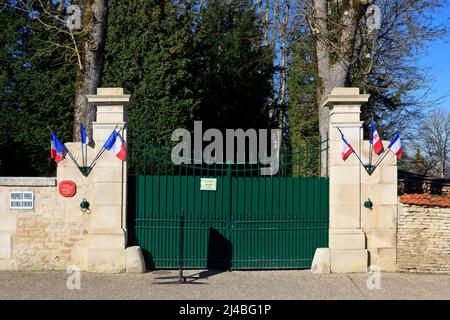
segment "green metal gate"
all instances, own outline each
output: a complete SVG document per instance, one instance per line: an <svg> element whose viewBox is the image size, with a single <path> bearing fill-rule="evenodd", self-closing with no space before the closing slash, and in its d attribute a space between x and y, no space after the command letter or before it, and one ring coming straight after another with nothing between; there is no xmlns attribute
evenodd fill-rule
<svg viewBox="0 0 450 320"><path fill-rule="evenodd" d="M279 173L275 176L261 176L259 165L240 164L236 165L217 164L213 165L185 165L175 166L170 160L170 149L150 144L135 143L131 146L129 162L132 174L129 178L129 198L128 227L130 245L140 245L149 269L169 269L178 267L180 211L184 209L184 265L188 268L265 269L281 269L310 268L315 248L328 246L329 188L328 176L319 176L321 153L328 150L328 140L293 153L284 153ZM201 178L213 178L216 183L216 190L200 190Z"/></svg>

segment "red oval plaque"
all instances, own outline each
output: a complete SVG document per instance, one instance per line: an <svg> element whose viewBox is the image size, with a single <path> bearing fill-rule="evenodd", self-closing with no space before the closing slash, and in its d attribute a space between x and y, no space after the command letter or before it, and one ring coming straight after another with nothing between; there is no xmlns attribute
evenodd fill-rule
<svg viewBox="0 0 450 320"><path fill-rule="evenodd" d="M64 180L60 182L59 187L59 193L64 197L71 197L75 195L76 191L76 184L72 181L68 180Z"/></svg>

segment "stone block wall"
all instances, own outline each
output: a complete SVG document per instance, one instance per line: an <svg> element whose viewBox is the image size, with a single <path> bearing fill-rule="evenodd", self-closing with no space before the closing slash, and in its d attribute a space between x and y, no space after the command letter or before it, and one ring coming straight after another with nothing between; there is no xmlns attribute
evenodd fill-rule
<svg viewBox="0 0 450 320"><path fill-rule="evenodd" d="M67 207L63 198L58 194L57 178L0 178L0 270L65 270L69 265L73 264L74 252L82 242L82 237L87 231L82 218L74 219L70 219L69 208L74 211L71 207ZM34 191L34 210L15 210L9 208L9 196L11 191Z"/></svg>
<svg viewBox="0 0 450 320"><path fill-rule="evenodd" d="M398 220L397 247L397 265L398 271L407 272L446 273L450 273L450 205L446 206L438 206L422 201L410 201L409 197L401 197L402 202L399 207Z"/></svg>

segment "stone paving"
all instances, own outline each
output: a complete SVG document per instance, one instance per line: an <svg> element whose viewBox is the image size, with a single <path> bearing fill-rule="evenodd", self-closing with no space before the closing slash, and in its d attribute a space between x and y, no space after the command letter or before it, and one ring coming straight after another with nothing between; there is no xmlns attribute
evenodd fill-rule
<svg viewBox="0 0 450 320"><path fill-rule="evenodd" d="M367 287L368 278L375 275L363 274L313 274L308 270L276 271L242 271L222 272L186 270L187 285L164 283L177 280L178 271L161 270L142 274L118 274L80 273L80 289L69 290L67 286L76 287L77 282L73 275L62 272L0 272L0 299L162 299L224 299L228 300L243 299L348 299L450 299L450 274L381 273L379 289L376 289L376 282L371 282L372 290Z"/></svg>

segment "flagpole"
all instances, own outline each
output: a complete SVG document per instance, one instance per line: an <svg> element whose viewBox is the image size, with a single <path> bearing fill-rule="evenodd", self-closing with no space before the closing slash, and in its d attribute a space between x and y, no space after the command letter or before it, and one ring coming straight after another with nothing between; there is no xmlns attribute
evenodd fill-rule
<svg viewBox="0 0 450 320"><path fill-rule="evenodd" d="M372 164L373 148L373 116L372 114L372 118L370 126L371 127L370 132L370 137L369 156L369 163L370 167Z"/></svg>
<svg viewBox="0 0 450 320"><path fill-rule="evenodd" d="M50 126L47 125L47 127L49 130L51 134L51 145L53 141L54 142L52 133L53 131ZM50 152L50 159L53 159L51 151Z"/></svg>
<svg viewBox="0 0 450 320"><path fill-rule="evenodd" d="M385 157L388 153L390 150L389 146L380 158L379 158L374 166L377 167Z"/></svg>
<svg viewBox="0 0 450 320"><path fill-rule="evenodd" d="M388 153L390 149L388 148L376 162L373 167L373 171L375 171L375 170L378 166Z"/></svg>
<svg viewBox="0 0 450 320"><path fill-rule="evenodd" d="M352 154L353 152L358 159L361 165L365 168L365 166L361 159L358 155L352 147L353 151Z"/></svg>
<svg viewBox="0 0 450 320"><path fill-rule="evenodd" d="M75 159L71 153L67 148L65 145L66 144L61 143L64 148L71 159L78 167L80 167L78 163ZM49 132L55 132L49 127L47 128L51 131Z"/></svg>
<svg viewBox="0 0 450 320"><path fill-rule="evenodd" d="M89 165L89 169L91 168L94 163L101 155L104 151L105 150L104 145L103 145L99 152L97 154L92 161L90 167Z"/></svg>
<svg viewBox="0 0 450 320"><path fill-rule="evenodd" d="M67 153L72 160L77 166L77 167L81 167L80 166L71 153L68 149L64 144L62 144L64 147Z"/></svg>
<svg viewBox="0 0 450 320"><path fill-rule="evenodd" d="M90 167L89 165L89 170L90 170L97 159L101 156L105 149L103 146L97 155L96 155L92 161Z"/></svg>
<svg viewBox="0 0 450 320"><path fill-rule="evenodd" d="M390 146L388 146L387 149L384 154L380 157L376 163L376 165L380 165L379 164L384 158L390 150ZM395 135L394 136L394 137L401 132L399 131L401 130L397 131Z"/></svg>
<svg viewBox="0 0 450 320"><path fill-rule="evenodd" d="M119 129L118 133L120 136L121 132L122 130L123 132L124 128L125 127L123 127Z"/></svg>
<svg viewBox="0 0 450 320"><path fill-rule="evenodd" d="M98 153L94 158L92 161L90 166L89 167L89 171L92 167L92 166L94 163L101 155L104 152L105 148L104 149L105 142L102 147ZM115 131L117 129L118 125L116 125L116 127L112 130Z"/></svg>
<svg viewBox="0 0 450 320"><path fill-rule="evenodd" d="M83 142L83 138L81 135L81 145L82 161L83 167L85 167L84 158L84 153Z"/></svg>
<svg viewBox="0 0 450 320"><path fill-rule="evenodd" d="M365 166L361 159L358 155L353 148L352 146L352 153L354 153L357 158L362 166L365 167ZM336 127L341 134L343 135L343 134L339 127Z"/></svg>

